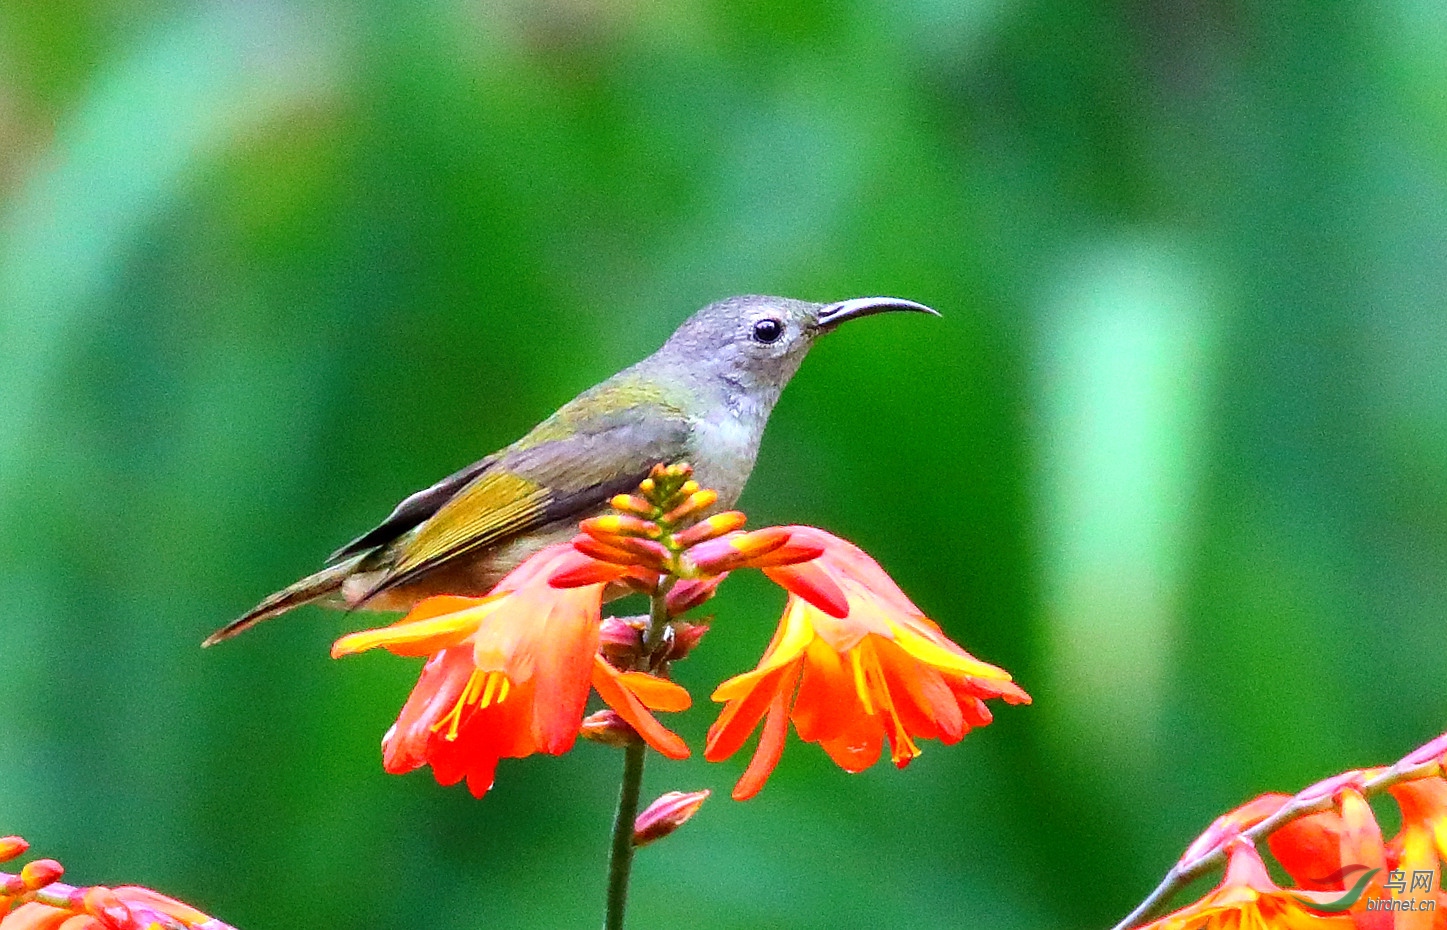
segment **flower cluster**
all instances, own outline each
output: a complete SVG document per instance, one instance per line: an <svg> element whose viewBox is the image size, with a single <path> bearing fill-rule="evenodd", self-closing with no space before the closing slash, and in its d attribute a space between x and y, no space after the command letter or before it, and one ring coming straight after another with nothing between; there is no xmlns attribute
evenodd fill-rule
<svg viewBox="0 0 1447 930"><path fill-rule="evenodd" d="M16 874L0 871L0 930L235 930L230 926L183 903L145 888L130 886L111 888L101 886L77 887L60 883L65 870L56 860L40 859L29 862ZM21 837L0 837L0 864L15 859L28 851L28 844Z"/></svg>
<svg viewBox="0 0 1447 930"><path fill-rule="evenodd" d="M1447 780L1444 776L1445 733L1389 767L1348 771L1305 789L1295 795L1266 794L1218 818L1188 849L1157 892L1162 898L1224 860L1227 868L1222 883L1202 899L1147 925L1143 930L1211 930L1215 928L1280 927L1301 930L1339 928L1361 930L1447 930L1447 892L1442 891L1443 866L1447 861ZM1367 798L1389 793L1401 812L1401 827L1392 839L1386 839ZM1273 881L1256 846L1262 838L1295 887L1283 889ZM1137 926L1134 914L1120 925L1120 929Z"/></svg>
<svg viewBox="0 0 1447 930"><path fill-rule="evenodd" d="M854 773L875 763L887 742L891 758L901 768L920 753L920 739L952 743L992 719L984 702L995 697L1016 705L1030 700L1004 670L976 659L949 639L862 549L816 528L791 526L745 531L746 517L738 512L713 513L718 495L699 487L687 465L657 466L635 493L614 498L611 512L582 522L576 539L544 549L511 573L486 598L433 597L392 626L343 636L332 649L335 657L381 647L399 655L428 657L417 685L383 744L385 770L399 774L428 764L443 785L465 780L478 797L490 788L499 759L568 752L579 735L615 744L640 739L668 758L685 758L689 748L653 714L688 709L689 693L670 680L670 666L698 645L708 628L683 616L710 599L730 572L760 570L789 594L782 622L758 667L720 684L712 698L725 706L709 733L704 756L715 762L733 755L763 722L758 747L732 795L741 800L757 793L780 758L790 720L802 740L817 743L843 768ZM652 598L651 615L635 619L602 618L603 602L634 591ZM597 692L607 709L584 717L590 692Z"/></svg>

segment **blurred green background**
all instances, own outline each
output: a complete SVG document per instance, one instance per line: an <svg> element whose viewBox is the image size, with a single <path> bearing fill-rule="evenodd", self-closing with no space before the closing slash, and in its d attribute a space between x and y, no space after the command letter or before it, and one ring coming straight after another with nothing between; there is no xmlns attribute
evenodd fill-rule
<svg viewBox="0 0 1447 930"><path fill-rule="evenodd" d="M1037 701L910 766L847 776L794 738L764 794L744 805L725 798L745 762L650 764L646 792L712 787L718 794L693 824L637 861L633 927L1101 927L1125 914L1214 815L1256 794L1396 757L1444 728L1447 614L1447 8L1439 3L1010 0L755 4L621 0L210 2L4 0L0 24L0 832L22 832L82 882L140 882L177 894L243 928L596 926L620 759L602 746L504 764L489 798L380 771L378 743L415 677L417 663L381 654L330 662L328 642L364 620L314 610L204 653L201 637L381 518L398 498L514 438L576 392L651 351L696 306L735 292L780 293L822 301L883 292L940 307L943 321L891 316L856 325L817 349L779 407L743 505L757 522L809 521L858 540L968 649L1013 671ZM676 726L700 747L714 683L754 664L783 600L766 582L737 579L724 590L714 632L679 674L699 702Z"/></svg>

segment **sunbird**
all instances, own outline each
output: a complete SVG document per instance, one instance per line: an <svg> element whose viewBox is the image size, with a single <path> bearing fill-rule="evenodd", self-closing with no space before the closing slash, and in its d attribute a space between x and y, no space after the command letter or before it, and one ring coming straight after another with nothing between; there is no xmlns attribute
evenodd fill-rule
<svg viewBox="0 0 1447 930"><path fill-rule="evenodd" d="M613 496L633 490L657 463L689 462L700 485L718 491L717 511L732 508L750 476L769 417L782 392L817 339L847 321L890 311L938 312L913 301L884 297L856 298L828 304L749 294L706 305L682 324L656 353L575 397L515 443L403 499L379 525L332 553L324 568L275 593L206 639L207 647L313 601L349 609L401 611L432 595L484 596L511 571L543 547L571 539L580 521L603 512Z"/></svg>

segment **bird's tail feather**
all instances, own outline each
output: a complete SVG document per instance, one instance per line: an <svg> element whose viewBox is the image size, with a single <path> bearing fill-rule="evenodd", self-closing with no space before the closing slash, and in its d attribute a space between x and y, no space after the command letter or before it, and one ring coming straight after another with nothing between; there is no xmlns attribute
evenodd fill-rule
<svg viewBox="0 0 1447 930"><path fill-rule="evenodd" d="M234 636L264 621L281 615L295 608L321 599L340 590L346 578L354 572L363 556L358 556L310 575L269 596L245 614L210 635L203 643L203 647L208 647Z"/></svg>

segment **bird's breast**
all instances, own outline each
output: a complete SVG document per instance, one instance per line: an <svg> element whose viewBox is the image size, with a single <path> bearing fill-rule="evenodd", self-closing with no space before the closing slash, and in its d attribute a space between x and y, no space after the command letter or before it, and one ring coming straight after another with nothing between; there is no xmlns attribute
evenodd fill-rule
<svg viewBox="0 0 1447 930"><path fill-rule="evenodd" d="M742 492L755 463L766 419L740 414L727 409L716 416L698 420L692 425L692 462L696 478L703 486L716 490L720 496L720 508L731 508Z"/></svg>

